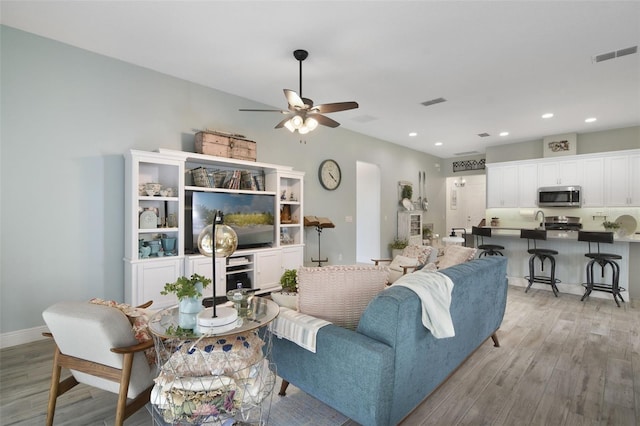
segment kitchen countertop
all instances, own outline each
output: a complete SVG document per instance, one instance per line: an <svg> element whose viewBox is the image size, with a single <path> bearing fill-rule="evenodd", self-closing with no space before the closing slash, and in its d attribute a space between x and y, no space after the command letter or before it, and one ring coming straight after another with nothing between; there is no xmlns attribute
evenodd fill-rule
<svg viewBox="0 0 640 426"><path fill-rule="evenodd" d="M515 237L520 238L520 229L534 229L532 228L498 227L487 227L492 229L492 236L499 237ZM578 231L547 230L547 239L572 240L577 240L578 236ZM640 243L640 233L636 233L623 237L619 237L614 234L614 242Z"/></svg>

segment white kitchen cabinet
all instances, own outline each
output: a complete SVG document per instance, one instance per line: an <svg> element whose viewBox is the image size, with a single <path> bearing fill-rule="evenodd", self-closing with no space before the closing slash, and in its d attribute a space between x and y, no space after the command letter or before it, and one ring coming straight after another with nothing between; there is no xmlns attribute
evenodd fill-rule
<svg viewBox="0 0 640 426"><path fill-rule="evenodd" d="M582 179L582 175L581 171L582 167L582 163L577 160L558 160L560 161L547 162L543 162L538 165L538 186L543 187L563 185L562 186L570 185L571 186L581 185Z"/></svg>
<svg viewBox="0 0 640 426"><path fill-rule="evenodd" d="M607 206L640 206L640 154L636 153L631 155L606 157L604 166L605 174L604 178L605 188L605 202Z"/></svg>
<svg viewBox="0 0 640 426"><path fill-rule="evenodd" d="M518 207L537 207L537 190L538 186L537 184L538 168L536 164L523 164L518 166Z"/></svg>
<svg viewBox="0 0 640 426"><path fill-rule="evenodd" d="M589 158L584 160L583 159L582 170L583 175L582 180L582 207L600 207L604 205L604 158Z"/></svg>
<svg viewBox="0 0 640 426"><path fill-rule="evenodd" d="M487 208L507 208L518 207L519 200L518 165L513 165L499 166L487 165Z"/></svg>

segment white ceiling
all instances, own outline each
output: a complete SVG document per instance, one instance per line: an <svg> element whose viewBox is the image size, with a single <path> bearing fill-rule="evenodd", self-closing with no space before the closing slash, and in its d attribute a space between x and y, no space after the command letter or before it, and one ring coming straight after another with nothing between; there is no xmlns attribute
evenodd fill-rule
<svg viewBox="0 0 640 426"><path fill-rule="evenodd" d="M298 65L291 52L301 47L311 53L303 65L303 95L312 98L316 104L356 100L360 109L329 114L345 128L445 158L472 151L484 152L487 146L538 139L551 135L573 132L578 133L640 125L640 57L638 53L599 63L592 62L592 56L640 44L640 1L573 1L447 2L386 1L2 1L0 13L3 24L263 103L268 107L285 108L284 87L298 91ZM448 102L424 108L420 103L442 96ZM542 113L554 112L553 119L542 120ZM595 123L584 123L587 117L598 117ZM510 136L498 137L500 131L510 131ZM274 126L282 117L274 112ZM476 135L485 132L492 135L483 139ZM262 113L237 112L248 116ZM316 131L332 132L328 127Z"/></svg>

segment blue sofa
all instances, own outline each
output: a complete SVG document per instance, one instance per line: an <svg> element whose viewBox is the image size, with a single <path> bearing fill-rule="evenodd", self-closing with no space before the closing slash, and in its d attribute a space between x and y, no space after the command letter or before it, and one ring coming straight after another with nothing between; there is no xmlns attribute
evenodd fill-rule
<svg viewBox="0 0 640 426"><path fill-rule="evenodd" d="M377 295L366 308L355 332L332 324L321 328L317 333L316 353L312 353L285 339L274 338L271 355L279 376L283 378L283 392L289 382L355 421L365 426L397 424L453 373L472 353L490 337L498 347L496 332L502 321L506 306L507 288L506 267L508 258L496 256L471 261L442 270L454 283L450 310L455 330L455 338L435 339L421 323L421 302L414 292L405 287L391 286Z"/></svg>

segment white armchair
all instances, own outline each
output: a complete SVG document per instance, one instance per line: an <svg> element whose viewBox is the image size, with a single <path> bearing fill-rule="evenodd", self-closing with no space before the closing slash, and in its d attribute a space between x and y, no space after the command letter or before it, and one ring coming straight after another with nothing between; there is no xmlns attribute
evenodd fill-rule
<svg viewBox="0 0 640 426"><path fill-rule="evenodd" d="M149 366L144 351L154 346L152 340L142 343L137 341L127 316L118 308L84 302L61 302L51 306L43 312L43 318L50 331L46 336L52 337L56 342L47 415L47 425L53 425L57 397L63 394L80 383L106 390L119 395L116 412L115 425L122 425L124 420L148 402L156 373L156 369ZM60 382L61 367L71 369L72 376ZM127 404L128 397L132 401Z"/></svg>

